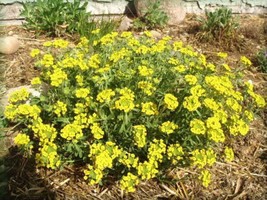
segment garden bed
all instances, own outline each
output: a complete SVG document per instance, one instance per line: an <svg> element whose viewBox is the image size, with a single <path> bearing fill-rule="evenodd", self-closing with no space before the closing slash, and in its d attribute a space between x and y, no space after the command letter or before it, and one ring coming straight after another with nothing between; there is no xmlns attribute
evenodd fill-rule
<svg viewBox="0 0 267 200"><path fill-rule="evenodd" d="M140 184L137 188L136 192L127 194L122 192L114 182L111 176L108 186L102 187L98 187L88 186L83 179L83 174L79 172L80 166L68 166L59 171L47 170L40 168L36 168L32 161L24 158L15 151L11 151L5 158L8 164L8 171L10 176L9 187L12 198L23 199L263 199L267 199L267 162L266 158L267 154L267 128L265 122L267 121L266 112L262 112L253 123L251 127L250 132L246 137L238 137L232 146L235 153L235 160L230 163L223 163L217 162L211 169L213 176L211 185L207 188L202 187L197 180L192 178L195 175L194 168L178 168L168 172L168 174L173 180L163 177L160 181L155 179ZM167 27L162 31L157 31L161 36L169 35L178 40L183 40L184 43L192 45L196 51L200 52L207 56L210 61L216 59L217 52L228 52L231 67L234 67L240 56L245 55L253 61L254 66L257 65L255 57L257 51L267 46L267 35L264 31L264 20L267 20L266 16L246 15L240 16L241 31L237 41L229 45L199 41L197 35L199 25L193 16L187 16L186 20L180 26ZM52 39L44 36L35 37L35 34L28 31L19 26L10 26L1 31L1 34L7 33L18 35L22 44L20 50L15 54L6 56L6 69L4 74L7 88L11 88L23 85L28 85L32 79L40 73L35 67L33 61L29 54L32 48L43 48L42 43ZM258 92L266 97L267 91L267 79L266 74L261 72L254 67L245 72L247 80L252 80ZM12 139L13 135L12 130L8 132L10 139L9 144L12 145ZM72 39L72 43L77 43L78 39Z"/></svg>

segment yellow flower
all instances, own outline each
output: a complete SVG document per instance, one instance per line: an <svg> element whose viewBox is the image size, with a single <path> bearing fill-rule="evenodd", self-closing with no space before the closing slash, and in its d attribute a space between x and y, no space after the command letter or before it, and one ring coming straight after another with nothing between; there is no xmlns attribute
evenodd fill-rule
<svg viewBox="0 0 267 200"><path fill-rule="evenodd" d="M90 32L93 34L97 34L100 33L100 29L96 29Z"/></svg>
<svg viewBox="0 0 267 200"><path fill-rule="evenodd" d="M199 101L197 96L187 96L189 97L185 97L183 104L184 108L185 108L190 111L192 112L193 111L197 110L201 105L201 103Z"/></svg>
<svg viewBox="0 0 267 200"><path fill-rule="evenodd" d="M168 93L166 94L165 94L164 98L164 102L167 108L173 111L177 108L179 104L177 98L173 95L169 93Z"/></svg>
<svg viewBox="0 0 267 200"><path fill-rule="evenodd" d="M202 121L198 119L194 119L190 121L190 125L191 129L190 129L193 133L198 134L205 134L206 130L205 123Z"/></svg>
<svg viewBox="0 0 267 200"><path fill-rule="evenodd" d="M224 142L225 140L225 136L222 129L208 129L207 133L209 138L210 139L216 142Z"/></svg>
<svg viewBox="0 0 267 200"><path fill-rule="evenodd" d="M234 160L234 153L232 148L228 147L226 147L224 151L225 156L225 160L226 162L230 162Z"/></svg>
<svg viewBox="0 0 267 200"><path fill-rule="evenodd" d="M97 95L97 99L96 100L102 103L105 102L109 102L114 95L115 97L115 92L111 89L106 89L102 91Z"/></svg>
<svg viewBox="0 0 267 200"><path fill-rule="evenodd" d="M90 126L91 132L93 135L95 139L99 139L103 138L104 134L104 132L99 125L99 123L93 123L91 127Z"/></svg>
<svg viewBox="0 0 267 200"><path fill-rule="evenodd" d="M129 172L128 173L126 176L123 176L120 182L121 189L126 191L127 192L134 192L135 190L135 186L139 184L140 181L139 180L138 176L135 175Z"/></svg>
<svg viewBox="0 0 267 200"><path fill-rule="evenodd" d="M66 113L67 111L67 106L64 102L60 101L57 101L55 105L54 106L54 113L59 117L60 117Z"/></svg>
<svg viewBox="0 0 267 200"><path fill-rule="evenodd" d="M8 101L10 103L15 103L20 101L24 101L28 100L28 99L30 95L30 93L27 88L24 87L20 89L11 93L9 98Z"/></svg>
<svg viewBox="0 0 267 200"><path fill-rule="evenodd" d="M172 161L172 164L177 164L179 160L182 160L182 155L183 157L184 153L183 149L180 144L172 144L168 147L167 151L168 159Z"/></svg>
<svg viewBox="0 0 267 200"><path fill-rule="evenodd" d="M31 85L40 85L41 83L41 81L39 77L36 77L31 80Z"/></svg>
<svg viewBox="0 0 267 200"><path fill-rule="evenodd" d="M43 46L48 47L53 45L52 41L47 41L43 43Z"/></svg>
<svg viewBox="0 0 267 200"><path fill-rule="evenodd" d="M206 165L211 166L216 162L216 155L213 150L209 148L210 149L204 150L206 149L200 149L202 150L197 149L191 152L192 156L191 159L193 162L192 164L195 166L199 166L197 167L202 168L206 166Z"/></svg>
<svg viewBox="0 0 267 200"><path fill-rule="evenodd" d="M176 128L177 129L178 127L179 126L174 123L169 121L167 121L161 124L163 125L160 126L160 130L165 133L170 134L174 132Z"/></svg>
<svg viewBox="0 0 267 200"><path fill-rule="evenodd" d="M142 81L138 82L138 88L142 89L143 92L149 96L151 96L156 89L157 88L153 87L153 84L147 81Z"/></svg>
<svg viewBox="0 0 267 200"><path fill-rule="evenodd" d="M186 75L185 77L185 81L190 85L195 85L196 84L198 80L196 76L192 75Z"/></svg>
<svg viewBox="0 0 267 200"><path fill-rule="evenodd" d="M95 54L91 56L88 62L88 66L95 69L98 68L99 68L100 63L100 59L99 54ZM87 69L87 67L83 68L86 69Z"/></svg>
<svg viewBox="0 0 267 200"><path fill-rule="evenodd" d="M40 62L41 64L42 65L46 67L51 67L54 63L54 59L52 55L53 54L45 54L41 60Z"/></svg>
<svg viewBox="0 0 267 200"><path fill-rule="evenodd" d="M205 90L201 85L195 85L197 86L193 86L190 90L191 95L194 96L200 97L205 94L206 91Z"/></svg>
<svg viewBox="0 0 267 200"><path fill-rule="evenodd" d="M148 180L152 178L156 177L156 176L158 172L158 170L155 163L153 163L145 161L146 162L140 163L137 167L137 172L138 174L141 178L141 180Z"/></svg>
<svg viewBox="0 0 267 200"><path fill-rule="evenodd" d="M144 125L135 125L134 127L133 125L134 140L136 145L140 148L144 147L146 144L146 137L147 133L146 128Z"/></svg>
<svg viewBox="0 0 267 200"><path fill-rule="evenodd" d="M216 129L220 129L221 127L221 125L218 118L214 117L210 117L206 120L206 124L207 128Z"/></svg>
<svg viewBox="0 0 267 200"><path fill-rule="evenodd" d="M88 171L87 169L85 170L84 171L85 176L84 177L85 180L89 180L89 183L87 184L94 185L100 183L103 177L103 170L101 169L94 169L94 167L90 165L88 165Z"/></svg>
<svg viewBox="0 0 267 200"><path fill-rule="evenodd" d="M82 127L80 125L72 123L65 125L64 127L61 131L61 137L66 139L69 140L79 139L83 136Z"/></svg>
<svg viewBox="0 0 267 200"><path fill-rule="evenodd" d="M241 58L240 59L243 64L247 66L251 66L252 64L252 62L245 56L241 56Z"/></svg>
<svg viewBox="0 0 267 200"><path fill-rule="evenodd" d="M146 114L147 115L157 115L158 113L157 107L156 104L155 104L152 102L145 102L147 103L142 103L142 112Z"/></svg>
<svg viewBox="0 0 267 200"><path fill-rule="evenodd" d="M84 98L88 97L89 93L90 95L90 90L87 88L78 88L80 89L76 89L75 94L77 98Z"/></svg>
<svg viewBox="0 0 267 200"><path fill-rule="evenodd" d="M219 106L213 98L205 98L203 104L204 102L204 106L214 111L217 111L219 108Z"/></svg>
<svg viewBox="0 0 267 200"><path fill-rule="evenodd" d="M140 66L138 67L139 73L140 75L145 77L150 76L153 74L153 69L149 68L145 66Z"/></svg>
<svg viewBox="0 0 267 200"><path fill-rule="evenodd" d="M134 106L134 101L130 98L129 98L126 96L122 96L118 99L120 100L115 101L115 108L121 110L122 110L127 113L132 110L134 109L135 105Z"/></svg>
<svg viewBox="0 0 267 200"><path fill-rule="evenodd" d="M21 133L19 133L14 139L14 143L19 146L25 146L29 144L30 142L30 137L28 135Z"/></svg>
<svg viewBox="0 0 267 200"><path fill-rule="evenodd" d="M68 78L66 73L60 69L58 68L56 69L55 69L53 73L50 75L51 85L52 86L58 87L60 85Z"/></svg>
<svg viewBox="0 0 267 200"><path fill-rule="evenodd" d="M69 42L65 40L61 39L57 39L53 41L53 46L56 48L66 48L68 46Z"/></svg>
<svg viewBox="0 0 267 200"><path fill-rule="evenodd" d="M40 54L40 50L38 49L32 49L30 55L33 59L34 58L38 55Z"/></svg>
<svg viewBox="0 0 267 200"><path fill-rule="evenodd" d="M217 56L224 59L227 58L228 54L223 52L219 52L218 54L217 52Z"/></svg>
<svg viewBox="0 0 267 200"><path fill-rule="evenodd" d="M201 170L201 175L199 177L200 181L201 180L204 187L208 187L211 181L211 175L209 171L207 170L203 170L202 172Z"/></svg>

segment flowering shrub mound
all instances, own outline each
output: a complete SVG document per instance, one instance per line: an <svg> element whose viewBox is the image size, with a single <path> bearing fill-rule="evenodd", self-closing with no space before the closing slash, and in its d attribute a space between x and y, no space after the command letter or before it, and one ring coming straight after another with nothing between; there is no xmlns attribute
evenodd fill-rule
<svg viewBox="0 0 267 200"><path fill-rule="evenodd" d="M121 189L132 192L140 182L162 175L168 169L178 167L194 166L199 173L199 178L206 188L212 179L208 168L218 160L233 161L234 153L230 146L218 145L225 143L229 144L233 137L246 135L249 131L249 124L253 121L255 112L265 106L265 99L253 91L253 84L242 80L243 76L242 71L252 63L245 57L241 57L240 63L233 69L229 67L225 61L228 54L218 52L219 62L215 64L208 62L205 56L196 52L190 47L184 46L182 42L173 42L170 37L165 37L158 41L154 40L148 31L138 38L134 37L131 32L124 32L120 34L113 32L95 40L90 44L86 38L81 38L80 43L73 47L63 40L56 40L44 43L47 48L46 52L41 52L37 49L32 50L31 56L36 58L36 64L41 70L40 76L32 79L32 85L41 95L34 96L25 89L15 92L9 99L10 104L6 107L5 115L11 122L20 122L22 132L16 136L15 143L30 155L35 156L36 165L54 169L69 163L81 163L84 167L84 178L90 184L104 184L107 177L111 175L118 179ZM43 87L49 88L44 91Z"/></svg>

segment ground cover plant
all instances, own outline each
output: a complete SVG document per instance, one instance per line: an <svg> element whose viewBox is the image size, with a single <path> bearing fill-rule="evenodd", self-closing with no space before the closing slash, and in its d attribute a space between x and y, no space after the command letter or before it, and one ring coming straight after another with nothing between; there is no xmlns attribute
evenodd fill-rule
<svg viewBox="0 0 267 200"><path fill-rule="evenodd" d="M134 37L131 32L124 32L120 34L113 32L103 37L97 35L100 30L94 30L95 39L90 46L88 39L84 38L74 48L69 46L68 42L60 39L44 43L45 51L34 49L30 55L36 59L36 65L41 71L41 76L33 79L31 83L39 93L34 96L24 89L13 94L9 100L10 104L6 107L5 116L11 121L21 124L21 132L15 138L15 142L27 155L35 157L37 165L54 169L73 163L82 165L85 180L90 184L108 184L107 177L111 176L118 180L121 188L132 193L140 182L165 175L166 170L173 168L190 166L194 167L202 183L206 188L210 184L212 175L208 169L217 161L229 162L234 159L234 153L231 147L231 142L235 137L244 136L248 133L250 124L258 110L265 106L264 98L254 92L253 82L243 80L243 70L250 67L251 61L242 55L239 63L232 69L227 63L227 54L221 52L217 55L221 61L217 63L209 63L203 54L198 53L181 42L173 42L170 37L165 37L158 41L153 39L150 32L146 32L138 38Z"/></svg>

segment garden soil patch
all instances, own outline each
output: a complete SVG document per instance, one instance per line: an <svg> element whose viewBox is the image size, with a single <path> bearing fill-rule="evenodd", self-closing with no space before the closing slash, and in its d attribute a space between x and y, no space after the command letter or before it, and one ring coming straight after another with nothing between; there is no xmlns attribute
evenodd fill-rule
<svg viewBox="0 0 267 200"><path fill-rule="evenodd" d="M196 177L193 168L178 168L171 171L167 172L168 177L161 177L160 180L153 180L141 183L137 188L135 193L126 194L121 191L111 176L105 187L97 186L93 187L86 184L83 180L83 176L81 166L70 166L57 171L46 170L41 168L36 168L33 161L25 158L18 154L14 147L10 148L10 154L5 157L8 169L10 197L8 199L100 199L162 199L248 199L263 200L267 198L267 111L266 108L252 124L250 133L245 137L236 137L232 144L235 154L235 160L230 163L224 163L218 162L212 167L211 172L213 176L211 185L206 189L192 176ZM265 97L267 97L267 75L259 71L256 67L256 53L262 48L267 46L267 34L264 30L264 24L267 20L267 15L245 15L239 16L240 22L240 30L235 41L227 44L223 43L199 41L197 35L199 28L199 23L195 20L195 16L190 15L186 17L185 21L178 26L168 27L162 31L158 31L163 35L170 35L175 39L184 41L184 43L193 46L195 50L204 54L211 60L216 59L216 52L227 52L229 56L229 62L232 68L243 54L253 61L253 67L245 72L247 80L252 80L255 86L257 91ZM52 39L43 35L37 36L32 32L26 31L23 27L13 26L8 27L4 27L0 34L5 35L9 34L18 36L21 42L21 48L14 54L5 56L5 70L4 75L6 88L10 88L29 84L31 79L41 73L34 65L33 59L29 55L31 49L36 48L42 48L42 42ZM10 144L12 144L12 129L8 132L10 139ZM219 145L218 148L222 149Z"/></svg>

